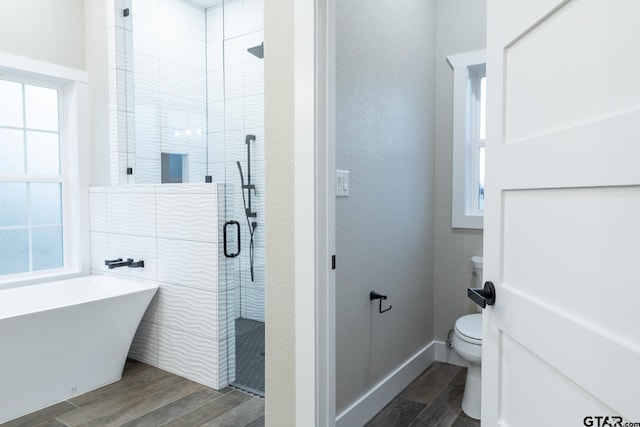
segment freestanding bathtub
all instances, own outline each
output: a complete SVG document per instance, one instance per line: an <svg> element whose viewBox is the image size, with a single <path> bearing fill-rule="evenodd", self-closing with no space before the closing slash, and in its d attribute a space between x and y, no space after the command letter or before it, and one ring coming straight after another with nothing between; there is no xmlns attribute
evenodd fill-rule
<svg viewBox="0 0 640 427"><path fill-rule="evenodd" d="M127 354L138 325L149 303L157 290L157 284L118 278L110 276L88 276L73 279L9 289L0 291L0 423L4 422L116 381L121 377Z"/></svg>

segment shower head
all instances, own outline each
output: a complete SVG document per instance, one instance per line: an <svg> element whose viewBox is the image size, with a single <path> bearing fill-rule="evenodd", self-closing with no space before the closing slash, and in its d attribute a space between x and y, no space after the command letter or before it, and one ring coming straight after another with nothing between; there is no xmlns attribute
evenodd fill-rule
<svg viewBox="0 0 640 427"><path fill-rule="evenodd" d="M263 59L264 57L264 42L260 43L262 44L247 49L247 51L258 58Z"/></svg>

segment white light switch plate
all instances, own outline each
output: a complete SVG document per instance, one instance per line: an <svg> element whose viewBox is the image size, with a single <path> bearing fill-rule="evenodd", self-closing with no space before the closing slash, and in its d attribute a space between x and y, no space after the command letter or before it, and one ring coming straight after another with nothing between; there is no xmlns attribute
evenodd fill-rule
<svg viewBox="0 0 640 427"><path fill-rule="evenodd" d="M341 170L336 170L336 196L349 196L349 171Z"/></svg>

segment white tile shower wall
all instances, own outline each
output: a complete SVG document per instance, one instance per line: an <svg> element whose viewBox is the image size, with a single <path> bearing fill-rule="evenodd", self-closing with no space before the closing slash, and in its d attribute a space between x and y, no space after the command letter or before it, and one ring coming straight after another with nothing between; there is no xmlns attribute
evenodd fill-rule
<svg viewBox="0 0 640 427"><path fill-rule="evenodd" d="M105 187L91 187L90 192L92 271L96 274L111 274L158 282L159 290L145 314L134 339L129 356L217 389L224 387L235 378L233 356L228 360L235 350L234 300L228 296L234 293L233 275L225 273L234 263L223 256L220 240L227 210L227 198L232 205L233 190L222 184L156 185ZM144 268L117 268L110 271L104 264L104 260L117 258L144 259Z"/></svg>
<svg viewBox="0 0 640 427"><path fill-rule="evenodd" d="M109 28L110 70L110 88L110 110L115 113L110 120L111 178L112 185L127 184L151 184L160 182L160 160L162 152L186 155L188 159L187 182L202 183L207 170L206 145L207 116L206 79L206 20L204 10L188 2L176 0L135 0L116 0L114 26ZM133 167L133 175L126 175L126 166ZM123 8L130 8L131 12L126 18L123 14Z"/></svg>
<svg viewBox="0 0 640 427"><path fill-rule="evenodd" d="M263 61L246 50L263 42L263 0L228 0L205 10L181 0L135 0L116 0L113 25L110 29L111 72L110 76L112 89L110 140L112 184L156 183L160 182L160 152L184 154L189 157L188 182L202 182L205 174L211 175L214 182L233 183L236 189L234 215L229 215L243 224L243 251L236 266L243 297L233 298L243 302L237 315L264 322L264 275L257 272L264 270L264 80ZM258 213L254 243L255 247L254 278L252 282L249 267L249 229L245 221L238 170L235 162L239 161L247 174L245 137L248 133L257 136L252 144L252 181L256 186L256 193L252 195L252 209ZM132 8L132 14L125 18L121 10L126 7ZM133 167L134 175L126 175L126 166Z"/></svg>
<svg viewBox="0 0 640 427"><path fill-rule="evenodd" d="M209 122L209 164L212 175L219 176L224 171L224 181L236 189L233 217L242 225L242 252L235 264L236 291L233 297L235 303L235 316L264 322L264 252L265 248L264 235L264 79L263 60L247 52L248 48L260 45L263 41L263 0L226 0L223 4L207 8L207 75ZM247 174L246 134L256 135L256 141L251 142L251 166L252 184L256 184L256 191L252 195L252 208L258 215L255 220L258 224L254 237L254 281L251 280L249 256L249 227L245 218L240 179L236 161L240 162L246 178Z"/></svg>

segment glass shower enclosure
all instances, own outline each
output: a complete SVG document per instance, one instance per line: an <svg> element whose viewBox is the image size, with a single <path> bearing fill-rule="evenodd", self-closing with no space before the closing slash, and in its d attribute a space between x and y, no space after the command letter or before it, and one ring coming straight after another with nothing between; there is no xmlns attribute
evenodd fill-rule
<svg viewBox="0 0 640 427"><path fill-rule="evenodd" d="M116 0L116 14L122 13L122 27L116 29L117 92L119 100L117 114L119 149L117 184L138 184L225 183L226 218L230 223L225 229L231 247L224 266L228 287L225 295L231 332L226 338L228 378L230 385L264 396L265 247L264 210L265 193L264 142L263 0ZM236 230L240 229L240 241L236 241Z"/></svg>

